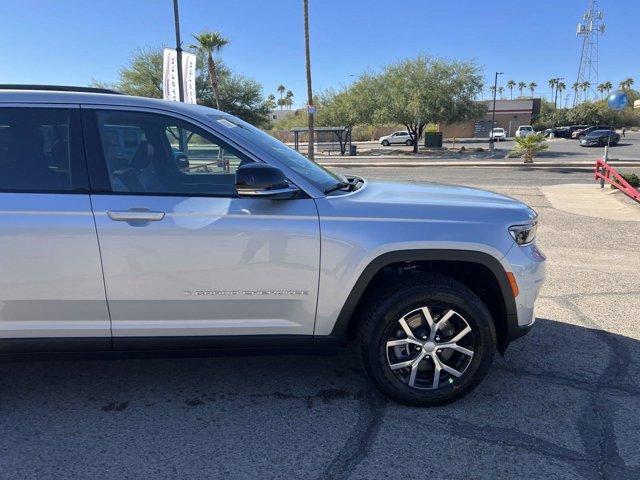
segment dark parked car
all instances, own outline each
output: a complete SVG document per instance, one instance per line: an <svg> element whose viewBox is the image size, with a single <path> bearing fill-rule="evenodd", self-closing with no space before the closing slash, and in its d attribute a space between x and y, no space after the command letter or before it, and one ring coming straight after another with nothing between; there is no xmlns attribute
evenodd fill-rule
<svg viewBox="0 0 640 480"><path fill-rule="evenodd" d="M606 130L595 130L589 133L580 140L581 146L597 146L614 145L618 144L621 136L612 130L608 129Z"/></svg>
<svg viewBox="0 0 640 480"><path fill-rule="evenodd" d="M555 138L570 138L571 133L570 131L570 127L562 126L564 127L555 127L547 129L541 132L546 137L550 137L552 133Z"/></svg>
<svg viewBox="0 0 640 480"><path fill-rule="evenodd" d="M573 132L571 138L580 140L591 132L601 130L609 130L613 131L612 127L604 125L597 125L595 126L590 126L586 128L577 130Z"/></svg>
<svg viewBox="0 0 640 480"><path fill-rule="evenodd" d="M576 131L585 129L589 127L589 125L572 125L568 126L568 128L569 130L567 139L568 138L572 138L572 134Z"/></svg>

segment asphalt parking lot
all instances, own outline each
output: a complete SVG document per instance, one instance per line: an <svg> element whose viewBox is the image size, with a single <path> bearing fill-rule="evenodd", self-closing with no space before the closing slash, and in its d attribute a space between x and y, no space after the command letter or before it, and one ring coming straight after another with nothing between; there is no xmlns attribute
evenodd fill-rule
<svg viewBox="0 0 640 480"><path fill-rule="evenodd" d="M504 358L498 357L487 379L472 395L445 407L426 409L407 408L385 400L368 384L351 349L332 356L246 356L176 359L0 363L0 479L212 479L289 479L466 478L489 479L640 479L640 255L640 222L614 221L574 214L552 207L539 185L593 182L590 171L544 171L533 169L459 169L373 168L350 170L374 178L420 181L437 180L492 189L526 201L540 213L539 243L548 257L548 279L538 304L536 329L512 345Z"/></svg>
<svg viewBox="0 0 640 480"><path fill-rule="evenodd" d="M544 161L548 159L565 160L569 161L591 159L601 156L603 149L596 147L582 147L577 140L557 138L547 140L549 150L539 154L538 161ZM640 159L640 132L634 132L628 131L618 145L610 147L610 157L616 159L627 160L631 159L635 160ZM397 151L409 154L413 148L402 145L392 145L388 147L381 147L378 142L356 142L359 152L375 149L377 154L382 154L386 152ZM450 149L464 147L470 151L476 148L488 148L487 139L458 139L454 142L450 139L446 139L442 146ZM508 140L496 143L495 158L502 158L514 147L513 137Z"/></svg>

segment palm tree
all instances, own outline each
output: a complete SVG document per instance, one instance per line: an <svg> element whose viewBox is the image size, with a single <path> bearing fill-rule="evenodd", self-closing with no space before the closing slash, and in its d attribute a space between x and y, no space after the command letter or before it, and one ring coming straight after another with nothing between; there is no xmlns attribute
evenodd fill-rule
<svg viewBox="0 0 640 480"><path fill-rule="evenodd" d="M634 82L633 78L628 78L624 80L619 84L620 89L624 90L628 90L631 89L631 88L634 83Z"/></svg>
<svg viewBox="0 0 640 480"><path fill-rule="evenodd" d="M496 92L496 87L494 86L490 86L489 88L492 98Z"/></svg>
<svg viewBox="0 0 640 480"><path fill-rule="evenodd" d="M509 154L510 157L523 157L525 163L533 163L533 160L537 153L544 151L548 149L548 145L541 134L530 134L525 137L515 137L515 146Z"/></svg>
<svg viewBox="0 0 640 480"><path fill-rule="evenodd" d="M586 92L590 89L591 85L590 82L586 81L585 81L581 83L580 84L580 88L585 94L585 99L586 97Z"/></svg>
<svg viewBox="0 0 640 480"><path fill-rule="evenodd" d="M219 80L217 72L216 63L214 60L214 54L220 52L221 49L229 43L228 39L222 36L220 32L203 32L197 35L192 35L197 42L197 45L192 45L191 47L196 49L201 54L206 57L209 82L213 92L216 103L216 108L220 109L219 88Z"/></svg>
<svg viewBox="0 0 640 480"><path fill-rule="evenodd" d="M531 98L533 99L535 89L537 88L538 84L534 82L530 82L532 83L529 83L528 87L531 91Z"/></svg>
<svg viewBox="0 0 640 480"><path fill-rule="evenodd" d="M501 86L497 88L497 90L500 96L500 99L504 99L503 98L504 87Z"/></svg>
<svg viewBox="0 0 640 480"><path fill-rule="evenodd" d="M304 22L305 49L306 77L307 85L308 105L313 106L312 80L311 73L310 46L308 1L309 0L303 0ZM308 155L309 159L314 160L314 114L309 111L308 116L309 135L308 136Z"/></svg>
<svg viewBox="0 0 640 480"><path fill-rule="evenodd" d="M613 90L613 86L612 82L608 81L604 83L605 89L607 93L607 97L608 96L611 90L612 88Z"/></svg>
<svg viewBox="0 0 640 480"><path fill-rule="evenodd" d="M269 94L267 98L267 99L266 103L269 109L270 110L274 110L276 106L276 100L275 95L271 94Z"/></svg>
<svg viewBox="0 0 640 480"><path fill-rule="evenodd" d="M528 85L524 82L520 81L517 85L520 93L520 97L524 96L523 95L523 91L527 86Z"/></svg>
<svg viewBox="0 0 640 480"><path fill-rule="evenodd" d="M598 92L601 94L602 99L604 99L604 93L606 90L606 84L604 83L600 83L597 87Z"/></svg>
<svg viewBox="0 0 640 480"><path fill-rule="evenodd" d="M548 83L551 89L551 99L553 102L554 96L554 89L557 84L559 80L555 78L553 78L548 80Z"/></svg>
<svg viewBox="0 0 640 480"><path fill-rule="evenodd" d="M557 109L557 99L558 95L562 93L566 88L566 84L563 82L559 81L556 85L556 96L554 100L555 109L556 107ZM562 104L562 97L560 97L561 106Z"/></svg>
<svg viewBox="0 0 640 480"><path fill-rule="evenodd" d="M513 80L509 80L506 85L507 85L507 87L510 91L510 98L512 101L513 97L513 90L516 86L516 82Z"/></svg>
<svg viewBox="0 0 640 480"><path fill-rule="evenodd" d="M288 109L292 109L291 108L293 104L293 99L294 95L292 91L290 90L289 89L286 93L285 98Z"/></svg>
<svg viewBox="0 0 640 480"><path fill-rule="evenodd" d="M284 85L280 84L277 88L278 93L280 94L280 98L278 102L278 105L280 105L281 109L284 104L283 101L283 95L286 89Z"/></svg>

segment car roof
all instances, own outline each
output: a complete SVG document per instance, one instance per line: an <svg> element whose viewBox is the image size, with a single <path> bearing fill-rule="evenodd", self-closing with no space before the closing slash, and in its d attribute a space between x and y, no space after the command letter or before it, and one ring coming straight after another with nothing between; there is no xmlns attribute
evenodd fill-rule
<svg viewBox="0 0 640 480"><path fill-rule="evenodd" d="M124 95L116 93L96 93L92 91L69 91L47 90L24 90L18 88L14 89L0 89L0 104L6 105L14 103L71 104L102 105L159 109L182 114L193 117L200 118L206 115L219 114L224 114L224 112L200 105L143 97Z"/></svg>
<svg viewBox="0 0 640 480"><path fill-rule="evenodd" d="M590 132L589 135L594 135L599 134L610 133L611 131L612 130L602 129L597 129Z"/></svg>

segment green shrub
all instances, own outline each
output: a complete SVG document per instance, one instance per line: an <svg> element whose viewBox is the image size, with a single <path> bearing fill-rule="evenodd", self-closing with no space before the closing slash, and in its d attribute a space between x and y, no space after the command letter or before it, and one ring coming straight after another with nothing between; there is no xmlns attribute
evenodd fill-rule
<svg viewBox="0 0 640 480"><path fill-rule="evenodd" d="M636 188L640 188L640 177L635 173L620 173L621 177L625 179L632 187Z"/></svg>

